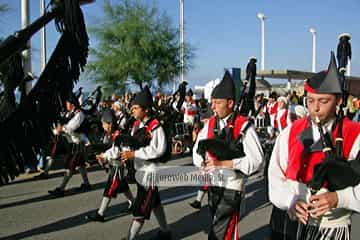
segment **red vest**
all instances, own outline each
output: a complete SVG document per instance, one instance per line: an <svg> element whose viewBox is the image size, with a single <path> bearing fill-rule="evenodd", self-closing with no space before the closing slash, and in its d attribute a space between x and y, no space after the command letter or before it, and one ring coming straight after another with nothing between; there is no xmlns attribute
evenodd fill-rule
<svg viewBox="0 0 360 240"><path fill-rule="evenodd" d="M146 132L148 138L151 139L151 133L154 129L160 125L160 122L156 119L154 118L147 122L144 127L146 128L145 132ZM139 126L141 122L138 120L136 120L133 125L132 131L132 135L134 134L139 127Z"/></svg>
<svg viewBox="0 0 360 240"><path fill-rule="evenodd" d="M281 129L282 129L286 128L287 124L287 120L288 110L285 110L280 118L280 125ZM274 122L274 126L276 129L280 129L279 128L277 117L278 112L276 112Z"/></svg>
<svg viewBox="0 0 360 240"><path fill-rule="evenodd" d="M315 165L322 162L324 158L324 154L322 151L307 153L309 154L304 153L304 147L298 138L300 133L302 133L305 128L311 127L308 118L303 118L294 122L291 127L288 142L288 166L286 170L285 174L287 178L301 182L307 184L312 178ZM345 118L343 122L343 149L344 157L348 159L351 150L354 142L360 133L360 124L354 122L346 118ZM335 139L336 137L338 126L336 126L332 133L332 139Z"/></svg>
<svg viewBox="0 0 360 240"><path fill-rule="evenodd" d="M269 104L268 105L268 111L269 115L271 115L276 114L277 110L278 103L276 101L273 105Z"/></svg>
<svg viewBox="0 0 360 240"><path fill-rule="evenodd" d="M241 128L245 121L247 121L247 118L242 116L238 115L235 120L235 122L233 132L233 139L237 139L240 133ZM212 139L214 136L214 134L213 130L215 126L216 119L215 116L211 116L209 119L208 124L208 130L207 137L208 139ZM231 125L228 123L227 127L229 127Z"/></svg>

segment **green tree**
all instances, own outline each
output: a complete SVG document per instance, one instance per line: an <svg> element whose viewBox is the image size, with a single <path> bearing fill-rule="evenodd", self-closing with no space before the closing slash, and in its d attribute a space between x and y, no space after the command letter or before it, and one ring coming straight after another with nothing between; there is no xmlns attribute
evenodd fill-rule
<svg viewBox="0 0 360 240"><path fill-rule="evenodd" d="M88 68L92 74L95 81L120 92L126 90L127 86L133 83L138 85L141 89L145 83L151 85L156 82L160 87L174 79L180 72L179 39L179 30L171 25L170 19L164 14L160 14L158 10L155 6L149 6L137 1L123 0L116 3L111 3L107 0L103 5L104 13L104 17L89 31L98 39L98 45L91 49L91 57L94 59L89 63ZM190 62L194 55L191 46L185 45L185 70L189 69L191 65Z"/></svg>

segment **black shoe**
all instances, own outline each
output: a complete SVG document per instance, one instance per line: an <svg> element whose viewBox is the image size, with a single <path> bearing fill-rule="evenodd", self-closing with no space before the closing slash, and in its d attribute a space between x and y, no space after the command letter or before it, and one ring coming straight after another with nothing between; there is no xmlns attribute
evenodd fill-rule
<svg viewBox="0 0 360 240"><path fill-rule="evenodd" d="M103 216L98 213L97 213L93 215L87 215L86 218L87 219L91 221L99 222L103 222L105 221Z"/></svg>
<svg viewBox="0 0 360 240"><path fill-rule="evenodd" d="M49 178L49 174L45 172L42 172L42 173L34 177L36 179L48 179Z"/></svg>
<svg viewBox="0 0 360 240"><path fill-rule="evenodd" d="M82 191L83 192L92 190L91 189L91 185L89 184L83 184L85 183L81 184L79 188L77 188L78 191Z"/></svg>
<svg viewBox="0 0 360 240"><path fill-rule="evenodd" d="M155 238L153 239L156 240L154 239L159 240L170 240L172 239L172 235L171 231L160 231L162 230L158 231L158 232Z"/></svg>
<svg viewBox="0 0 360 240"><path fill-rule="evenodd" d="M55 188L54 190L50 190L47 192L53 196L58 197L63 197L64 195L64 193L65 191L59 188Z"/></svg>
<svg viewBox="0 0 360 240"><path fill-rule="evenodd" d="M193 201L191 204L190 202L190 206L191 206L196 209L201 209L201 202L197 200Z"/></svg>

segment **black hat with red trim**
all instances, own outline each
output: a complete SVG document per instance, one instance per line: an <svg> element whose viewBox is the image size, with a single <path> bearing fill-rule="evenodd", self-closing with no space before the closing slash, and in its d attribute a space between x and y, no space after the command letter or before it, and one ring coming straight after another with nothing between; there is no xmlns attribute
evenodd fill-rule
<svg viewBox="0 0 360 240"><path fill-rule="evenodd" d="M340 80L337 68L336 63L335 57L333 52L331 52L331 58L330 63L328 69L317 73L312 77L310 79L306 79L305 81L304 88L305 91L313 93L335 94L341 94L342 92Z"/></svg>

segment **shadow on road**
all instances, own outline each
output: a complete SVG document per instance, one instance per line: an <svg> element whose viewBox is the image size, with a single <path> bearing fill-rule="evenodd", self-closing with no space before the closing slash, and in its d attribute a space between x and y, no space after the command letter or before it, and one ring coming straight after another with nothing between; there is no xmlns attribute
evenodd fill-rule
<svg viewBox="0 0 360 240"><path fill-rule="evenodd" d="M198 211L196 211L188 215L183 217L177 221L172 223L170 226L173 235L173 239L183 239L199 232L203 232L208 233L208 229L210 225L209 211L207 207L203 207ZM143 233L137 239L142 240L154 238L159 230L159 228Z"/></svg>
<svg viewBox="0 0 360 240"><path fill-rule="evenodd" d="M267 187L263 179L259 179L259 180L252 183L246 186L246 191L248 196L246 197L245 204L245 210L242 214L242 218L243 218L249 214L250 212L264 208L270 205L271 204L268 199L268 194Z"/></svg>
<svg viewBox="0 0 360 240"><path fill-rule="evenodd" d="M49 233L80 226L81 225L89 223L89 220L86 219L86 216L94 213L94 209L89 211L85 212L78 215L67 218L62 219L58 221L50 223L46 225L34 228L30 230L18 233L4 237L0 238L0 240L19 240L24 238L33 237L37 235L43 234L47 234ZM125 215L127 214L118 214L120 212L127 207L127 203L124 202L113 206L109 207L106 213L109 213L109 215L116 213L118 215L114 215L108 218L106 218L106 222Z"/></svg>
<svg viewBox="0 0 360 240"><path fill-rule="evenodd" d="M270 229L269 225L265 225L253 231L248 233L240 238L240 240L266 240L270 239Z"/></svg>
<svg viewBox="0 0 360 240"><path fill-rule="evenodd" d="M57 198L50 195L51 194L48 194L33 198L32 198L14 202L3 204L0 205L0 209L11 207L28 204L45 201L48 200L55 199ZM73 189L67 189L65 192L65 196L63 197L66 197L78 194L87 193L87 192L76 191L78 190L75 188L71 188ZM98 183L94 184L92 184L92 189L89 191L94 191L99 189L103 189L105 186L106 181Z"/></svg>

